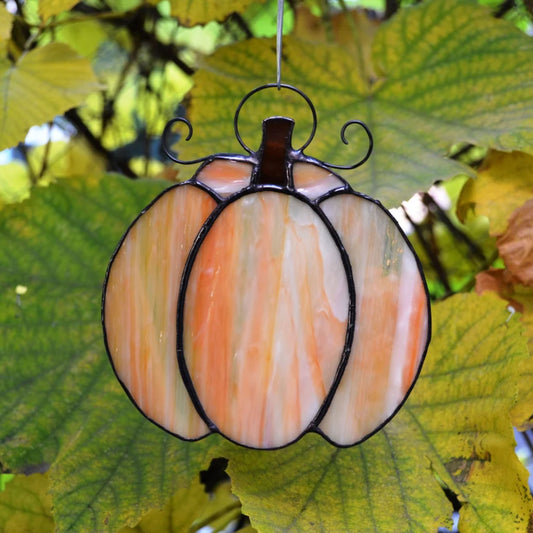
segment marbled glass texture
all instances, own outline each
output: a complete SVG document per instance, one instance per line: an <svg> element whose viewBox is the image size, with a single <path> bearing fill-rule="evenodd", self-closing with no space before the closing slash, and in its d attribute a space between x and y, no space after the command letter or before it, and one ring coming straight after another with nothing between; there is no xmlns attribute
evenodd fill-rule
<svg viewBox="0 0 533 533"><path fill-rule="evenodd" d="M341 445L351 445L363 439L386 421L397 409L413 384L420 367L428 339L429 317L427 294L415 257L393 220L383 209L370 200L349 193L337 195L319 204L339 234L350 259L356 291L356 323L354 340L347 367L331 404L319 427L334 442Z"/></svg>
<svg viewBox="0 0 533 533"><path fill-rule="evenodd" d="M293 176L294 186L296 190L310 199L314 200L325 194L331 190L343 186L344 182L337 176L328 170L318 166L304 162L296 162L293 166Z"/></svg>
<svg viewBox="0 0 533 533"><path fill-rule="evenodd" d="M313 163L297 161L292 166L294 184L282 191L242 189L249 187L253 166L251 162L215 159L202 167L191 182L167 190L132 224L111 262L105 289L104 322L107 346L115 371L131 398L147 417L183 439L198 439L216 430L238 443L257 448L275 448L289 444L308 430L316 429L337 445L348 446L357 443L382 426L398 410L416 379L429 341L430 320L428 298L416 258L396 223L378 203L353 193L339 176ZM316 420L335 382L339 385L323 418ZM350 355L340 381L336 378L344 352ZM219 196L218 201L194 182L207 186ZM355 310L355 328L348 325ZM182 368L177 367L179 350Z"/></svg>
<svg viewBox="0 0 533 533"><path fill-rule="evenodd" d="M200 438L209 432L206 425L196 412L178 369L176 347L176 316L179 286L184 266L197 233L216 205L215 200L207 193L191 185L184 185L167 190L131 227L119 248L110 266L105 295L104 321L108 350L118 377L137 405L147 417L172 432L190 439Z"/></svg>
<svg viewBox="0 0 533 533"><path fill-rule="evenodd" d="M345 348L350 301L347 276L340 250L326 224L308 204L286 193L264 191L243 196L226 206L209 230L194 260L185 295L183 354L197 395L208 417L226 437L251 447L268 448L283 446L299 437L315 418L331 387Z"/></svg>
<svg viewBox="0 0 533 533"><path fill-rule="evenodd" d="M196 180L216 191L222 197L227 197L237 192L250 185L250 180L253 167L251 163L220 159L216 159L201 168L196 175Z"/></svg>

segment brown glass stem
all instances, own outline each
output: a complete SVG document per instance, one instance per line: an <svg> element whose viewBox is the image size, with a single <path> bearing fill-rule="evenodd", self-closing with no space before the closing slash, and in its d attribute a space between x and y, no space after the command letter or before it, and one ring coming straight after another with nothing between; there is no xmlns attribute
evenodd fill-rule
<svg viewBox="0 0 533 533"><path fill-rule="evenodd" d="M266 185L278 185L284 187L291 186L290 173L289 156L292 149L291 144L292 133L294 125L294 121L285 117L271 117L263 121L263 135L262 144L258 152L259 161L257 173L255 179L255 184Z"/></svg>

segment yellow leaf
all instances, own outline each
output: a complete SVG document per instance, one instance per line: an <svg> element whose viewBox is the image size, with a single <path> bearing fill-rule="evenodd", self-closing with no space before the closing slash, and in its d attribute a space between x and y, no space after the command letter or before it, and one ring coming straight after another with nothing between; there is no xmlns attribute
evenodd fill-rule
<svg viewBox="0 0 533 533"><path fill-rule="evenodd" d="M135 532L142 533L178 533L189 531L192 524L197 517L202 508L207 504L209 498L200 482L196 481L190 488L177 490L168 503L161 509L155 509L148 512L141 520L138 525L132 528L126 527L119 530L119 533L131 533Z"/></svg>
<svg viewBox="0 0 533 533"><path fill-rule="evenodd" d="M524 325L530 353L530 358L522 363L521 370L524 377L521 383L517 404L511 411L512 422L519 430L523 431L533 427L533 289L529 287L524 287L520 285L514 285L514 300L520 304L519 310L522 314L522 320Z"/></svg>
<svg viewBox="0 0 533 533"><path fill-rule="evenodd" d="M349 50L356 59L360 61L359 68L371 79L376 77L372 60L372 44L379 26L380 22L377 18L370 18L363 10L352 10L347 13L339 13L332 16L330 20L332 35L328 35L323 19L313 15L306 5L297 6L293 35L309 41L327 43L332 38L334 42Z"/></svg>
<svg viewBox="0 0 533 533"><path fill-rule="evenodd" d="M7 47L7 43L9 39L11 34L11 30L13 19L13 15L7 11L7 9L4 3L0 3L0 61L3 60L6 54Z"/></svg>
<svg viewBox="0 0 533 533"><path fill-rule="evenodd" d="M519 284L515 284L511 282L512 277L507 270L492 268L479 274L476 278L476 291L481 294L487 291L493 291L509 302L511 312L516 311L520 313L529 350L530 357L521 362L520 373L519 389L517 395L517 404L511 409L511 417L513 425L523 431L533 426L533 289Z"/></svg>
<svg viewBox="0 0 533 533"><path fill-rule="evenodd" d="M48 476L44 474L34 474L29 476L18 475L6 485L5 491L0 492L0 530L4 533L51 533L55 530L51 511L52 503L51 497L48 493Z"/></svg>
<svg viewBox="0 0 533 533"><path fill-rule="evenodd" d="M76 52L83 57L94 60L102 44L108 37L105 26L96 19L94 20L88 20L77 22L73 24L65 24L57 26L54 30L55 41L64 43L71 47Z"/></svg>
<svg viewBox="0 0 533 533"><path fill-rule="evenodd" d="M0 166L0 205L22 201L30 195L31 183L27 169L22 163L17 162L13 162Z"/></svg>
<svg viewBox="0 0 533 533"><path fill-rule="evenodd" d="M69 10L76 4L80 1L78 0L39 0L39 13L42 18L45 22L50 17Z"/></svg>
<svg viewBox="0 0 533 533"><path fill-rule="evenodd" d="M4 97L0 111L0 150L13 146L23 139L30 126L43 123L52 119L57 115L84 102L86 96L100 87L87 60L79 56L65 44L53 43L33 50L22 56L16 64L0 73L0 93Z"/></svg>
<svg viewBox="0 0 533 533"><path fill-rule="evenodd" d="M531 355L533 358L533 289L530 287L525 287L521 285L514 285L514 292L513 296L516 301L520 303L522 307L517 309L522 313L522 320L525 326L529 349ZM533 387L533 378L531 383Z"/></svg>
<svg viewBox="0 0 533 533"><path fill-rule="evenodd" d="M4 3L0 3L0 40L6 40L10 38L12 22L13 20L13 16L7 9Z"/></svg>
<svg viewBox="0 0 533 533"><path fill-rule="evenodd" d="M215 531L223 531L233 521L238 519L241 514L241 505L238 499L232 494L229 482L219 484L210 498L193 524L193 531L199 530L205 526L209 526Z"/></svg>
<svg viewBox="0 0 533 533"><path fill-rule="evenodd" d="M477 178L466 183L458 203L458 214L463 221L469 208L474 208L476 215L483 215L489 218L491 235L501 235L507 227L511 214L533 195L533 156L520 152L505 152L491 151L478 171Z"/></svg>
<svg viewBox="0 0 533 533"><path fill-rule="evenodd" d="M170 0L171 8L171 15L178 18L181 23L186 26L192 26L206 23L213 20L223 20L229 15L235 12L243 12L254 0L218 0L214 1L206 0ZM150 3L157 4L161 0L149 0ZM256 3L263 3L265 0L255 0Z"/></svg>
<svg viewBox="0 0 533 533"><path fill-rule="evenodd" d="M85 141L80 138L74 138L68 142L55 142L50 144L36 147L31 150L28 155L29 162L32 168L36 170L42 169L44 164L44 171L39 178L39 185L47 185L56 179L98 175L102 174L105 170L105 163L101 156L92 151Z"/></svg>
<svg viewBox="0 0 533 533"><path fill-rule="evenodd" d="M460 513L459 529L462 533L526 531L528 520L533 512L533 502L527 490L528 474L514 453L515 444L509 417L524 379L521 367L528 358L520 321L506 309L506 304L493 294L478 296L465 294L453 297L435 307L434 335L426 363L419 382L406 408L424 430L425 435L432 443L440 464L432 463L437 472L463 504ZM447 472L439 470L442 464Z"/></svg>
<svg viewBox="0 0 533 533"><path fill-rule="evenodd" d="M211 527L213 531L221 531L233 520L240 516L240 503L230 492L229 483L224 483L218 487L213 495L208 495L203 486L197 478L190 488L177 490L168 503L161 509L155 509L148 512L135 528L125 527L120 529L118 533L171 533L194 532L205 526Z"/></svg>

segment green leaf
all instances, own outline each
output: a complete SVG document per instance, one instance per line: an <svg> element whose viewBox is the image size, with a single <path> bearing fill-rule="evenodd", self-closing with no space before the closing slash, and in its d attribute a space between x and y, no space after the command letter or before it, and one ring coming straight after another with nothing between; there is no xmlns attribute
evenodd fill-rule
<svg viewBox="0 0 533 533"><path fill-rule="evenodd" d="M0 72L0 93L3 97L3 102L0 108L0 150L13 146L23 139L29 127L51 120L57 115L84 102L87 95L100 88L87 60L79 56L64 43L52 43L43 47L35 49L22 56L16 64Z"/></svg>
<svg viewBox="0 0 533 533"><path fill-rule="evenodd" d="M51 16L56 15L69 10L76 4L77 4L79 0L39 0L39 13L45 23Z"/></svg>
<svg viewBox="0 0 533 533"><path fill-rule="evenodd" d="M30 476L17 476L7 484L6 489L0 493L0 531L7 533L51 533L55 530L51 511L52 503L51 498L47 491L48 487L48 476L44 474L34 474Z"/></svg>
<svg viewBox="0 0 533 533"><path fill-rule="evenodd" d="M2 344L0 350L0 463L17 472L44 470L49 466L55 520L60 531L112 531L126 524L134 526L149 509L163 506L177 488L188 485L201 468L207 467L217 445L216 438L197 443L183 443L149 423L131 404L115 378L104 350L100 320L101 286L108 261L121 235L138 212L168 184L161 182L133 181L111 176L100 178L67 180L46 188L36 188L30 199L22 204L5 206L0 212L0 324L2 331ZM27 288L26 292L15 289L20 285Z"/></svg>
<svg viewBox="0 0 533 533"><path fill-rule="evenodd" d="M312 434L287 449L264 454L256 451L236 450L229 453L229 468L234 490L255 527L263 533L271 531L435 531L440 526L448 525L452 509L442 490L443 485L456 494L461 504L459 529L463 533L526 531L533 509L533 504L527 483L528 474L514 453L514 441L509 415L517 388L528 376L520 376L520 366L528 355L517 316L510 318L503 302L494 296L477 296L472 294L455 296L434 307L434 335L420 378L410 398L395 419L381 431L359 446L349 449L337 449Z"/></svg>
<svg viewBox="0 0 533 533"><path fill-rule="evenodd" d="M375 138L375 151L368 163L356 170L342 172L355 188L393 206L439 179L446 179L468 170L457 162L443 157L452 144L461 141L507 150L533 151L533 86L530 69L533 59L533 41L506 21L495 20L486 9L466 0L433 0L401 11L390 21L381 25L372 45L371 66L366 65L364 48L359 54L351 47L288 38L284 41L282 81L298 86L306 92L317 108L319 123L316 139L306 152L330 163L341 164L359 160L366 148L366 141L360 129L348 130L349 146L344 146L338 138L339 128L349 119L360 119L367 123ZM274 81L276 69L273 41L255 39L223 48L206 60L206 65L196 76L190 116L196 133L189 145L181 144L181 155L186 159L215 152L242 151L234 140L232 125L234 111L241 98L256 86ZM282 110L297 120L294 147L300 147L310 131L309 113L304 102L271 90L253 97L253 103L244 106L241 116L241 130L246 142L254 149L258 147L261 119L278 112L283 102L288 102Z"/></svg>
<svg viewBox="0 0 533 533"><path fill-rule="evenodd" d="M4 490L8 482L12 480L15 476L12 474L4 474L0 473L0 492Z"/></svg>

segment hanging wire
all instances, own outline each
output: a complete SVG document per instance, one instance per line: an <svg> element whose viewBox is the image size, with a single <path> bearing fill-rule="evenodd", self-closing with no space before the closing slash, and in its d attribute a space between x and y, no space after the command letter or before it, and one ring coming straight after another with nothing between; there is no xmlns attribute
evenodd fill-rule
<svg viewBox="0 0 533 533"><path fill-rule="evenodd" d="M277 35L276 48L277 70L277 80L276 82L278 90L281 90L281 72L282 50L283 19L284 11L284 0L278 0L277 23Z"/></svg>

